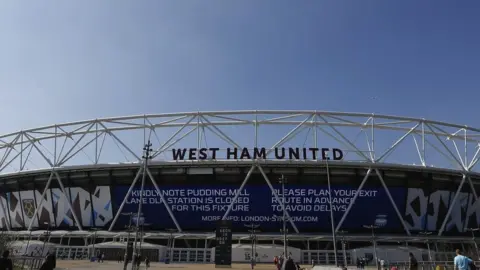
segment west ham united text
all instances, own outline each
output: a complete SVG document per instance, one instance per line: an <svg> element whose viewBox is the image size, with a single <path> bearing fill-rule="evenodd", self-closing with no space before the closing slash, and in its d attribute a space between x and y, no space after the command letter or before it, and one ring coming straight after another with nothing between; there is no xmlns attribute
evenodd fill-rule
<svg viewBox="0 0 480 270"><path fill-rule="evenodd" d="M202 160L231 159L235 160L240 159L274 159L281 160L285 159L292 160L342 160L344 156L342 150L335 148L284 148L286 147L268 149L264 147L262 148L255 148L251 149L247 148L229 148L225 149L215 148L188 148L172 149L172 154L173 160Z"/></svg>

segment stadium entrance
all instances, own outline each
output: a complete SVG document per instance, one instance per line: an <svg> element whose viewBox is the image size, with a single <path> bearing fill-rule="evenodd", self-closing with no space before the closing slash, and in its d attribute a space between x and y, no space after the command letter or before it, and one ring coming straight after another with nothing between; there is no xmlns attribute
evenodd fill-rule
<svg viewBox="0 0 480 270"><path fill-rule="evenodd" d="M445 264L452 263L455 249L462 249L469 257L478 258L478 253L475 245L471 238L423 236L418 238L380 235L374 238L375 246L372 246L372 237L367 235L351 236L344 234L338 238L337 262L346 262L350 265L355 264L358 258L378 257L395 264L401 265L407 261L409 252L414 253L420 263L440 262ZM47 235L40 232L35 233L33 238L18 231L16 237L17 241L23 242L13 254L22 254L26 242L31 241L29 250L55 250L58 258L78 260L87 259L94 254L100 252L104 254L106 260L118 260L124 253L129 232L118 232L114 233L105 231L89 232L65 232L61 234ZM214 235L205 233L185 233L149 232L141 240L141 254L149 257L152 262L168 260L173 263L212 263L215 250ZM333 244L329 235L302 235L290 234L288 238L288 248L290 255L303 264L332 264L335 260L335 253L333 249ZM281 235L258 234L253 252L249 234L234 234L232 249L233 262L240 263L248 263L253 256L260 263L270 263L273 257L281 255L283 251L283 243Z"/></svg>

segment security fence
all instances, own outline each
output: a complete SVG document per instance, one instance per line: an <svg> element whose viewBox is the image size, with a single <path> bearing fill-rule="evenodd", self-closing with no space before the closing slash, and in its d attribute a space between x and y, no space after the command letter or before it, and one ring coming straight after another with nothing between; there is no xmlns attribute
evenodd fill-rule
<svg viewBox="0 0 480 270"><path fill-rule="evenodd" d="M41 266L45 258L41 257L37 257L17 256L13 256L12 259L14 267L14 269L31 270L35 270L40 269Z"/></svg>

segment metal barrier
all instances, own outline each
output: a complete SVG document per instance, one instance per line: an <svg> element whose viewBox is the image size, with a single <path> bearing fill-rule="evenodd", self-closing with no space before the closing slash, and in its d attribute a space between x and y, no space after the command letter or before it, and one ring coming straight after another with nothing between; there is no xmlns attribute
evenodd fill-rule
<svg viewBox="0 0 480 270"><path fill-rule="evenodd" d="M437 270L437 266L442 266L444 270L454 270L454 268L453 261L434 261L430 262L426 261L421 261L423 262L418 262L418 270ZM400 261L396 262L390 262L387 268L389 269L393 266L396 266L398 270L408 270L409 262L407 261ZM474 261L474 262L477 267L480 265L480 261Z"/></svg>
<svg viewBox="0 0 480 270"><path fill-rule="evenodd" d="M15 256L11 258L15 269L30 270L35 270L40 269L41 266L45 258L41 257L35 257L19 256Z"/></svg>

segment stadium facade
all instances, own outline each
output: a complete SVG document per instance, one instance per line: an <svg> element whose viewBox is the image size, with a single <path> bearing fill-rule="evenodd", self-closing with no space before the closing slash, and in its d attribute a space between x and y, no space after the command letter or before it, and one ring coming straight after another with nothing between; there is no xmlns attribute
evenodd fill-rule
<svg viewBox="0 0 480 270"><path fill-rule="evenodd" d="M216 221L220 219L232 220L235 240L248 239L247 224L259 224L258 238L266 240L279 239L279 231L282 227L283 199L288 219L289 239L301 241L305 240L330 241L331 227L330 210L333 210L335 229L344 239L369 240L372 232L367 226L375 226L374 233L385 241L423 241L422 232L430 232L428 239L446 241L471 241L470 228L477 228L480 221L478 198L480 179L478 172L480 130L466 126L412 118L380 115L310 111L236 111L232 112L203 112L134 116L99 119L41 127L0 136L1 161L0 227L11 234L24 235L48 229L54 238L74 237L83 238L96 228L96 234L114 238L126 234L125 227L131 222L128 213L137 211L138 204L142 201L145 239L176 237L186 239L213 239ZM153 145L152 159L144 167L143 146L149 140ZM284 194L278 180L283 177L286 181ZM143 194L139 190L143 178L145 182Z"/></svg>

